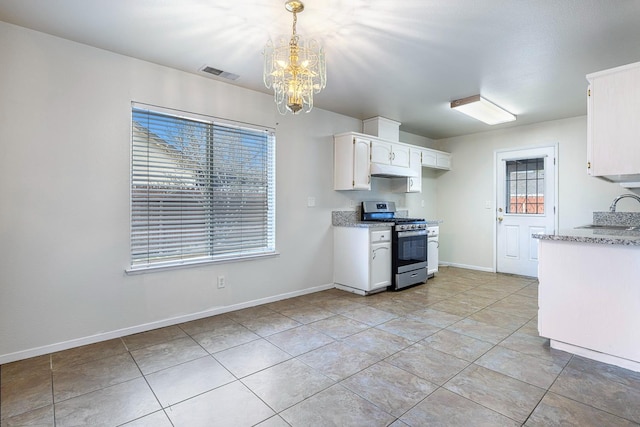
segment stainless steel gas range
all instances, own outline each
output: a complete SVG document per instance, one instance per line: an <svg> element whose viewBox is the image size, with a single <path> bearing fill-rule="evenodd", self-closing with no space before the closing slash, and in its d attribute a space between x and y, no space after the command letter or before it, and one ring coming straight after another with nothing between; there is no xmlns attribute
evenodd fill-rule
<svg viewBox="0 0 640 427"><path fill-rule="evenodd" d="M367 201L362 203L362 209L361 220L366 221L381 221L390 223L392 227L392 284L388 289L397 290L427 282L427 224L424 218L412 218L396 217L395 202L375 202Z"/></svg>

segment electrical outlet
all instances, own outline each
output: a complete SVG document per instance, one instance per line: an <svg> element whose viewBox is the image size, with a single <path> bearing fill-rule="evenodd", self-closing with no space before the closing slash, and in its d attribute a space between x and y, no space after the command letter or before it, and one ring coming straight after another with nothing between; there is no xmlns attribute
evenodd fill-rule
<svg viewBox="0 0 640 427"><path fill-rule="evenodd" d="M315 207L316 205L316 201L315 197L309 196L307 202L307 207Z"/></svg>
<svg viewBox="0 0 640 427"><path fill-rule="evenodd" d="M226 284L225 277L222 275L221 275L217 277L217 286L219 289L224 288L225 288Z"/></svg>

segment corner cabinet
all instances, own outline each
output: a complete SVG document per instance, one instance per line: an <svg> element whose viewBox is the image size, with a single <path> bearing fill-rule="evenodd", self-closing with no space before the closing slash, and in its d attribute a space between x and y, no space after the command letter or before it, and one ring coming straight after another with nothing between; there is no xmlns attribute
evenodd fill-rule
<svg viewBox="0 0 640 427"><path fill-rule="evenodd" d="M589 86L587 96L588 133L587 140L587 170L588 174L614 181L640 181L640 62L587 75Z"/></svg>
<svg viewBox="0 0 640 427"><path fill-rule="evenodd" d="M407 182L407 187L406 192L422 192L422 150L417 148L410 148L410 167L417 175L416 177L412 177L406 178Z"/></svg>
<svg viewBox="0 0 640 427"><path fill-rule="evenodd" d="M371 154L371 141L351 134L334 135L334 190L371 190L370 164Z"/></svg>
<svg viewBox="0 0 640 427"><path fill-rule="evenodd" d="M334 283L337 288L362 295L386 289L391 283L391 227L366 228L362 227L334 227Z"/></svg>

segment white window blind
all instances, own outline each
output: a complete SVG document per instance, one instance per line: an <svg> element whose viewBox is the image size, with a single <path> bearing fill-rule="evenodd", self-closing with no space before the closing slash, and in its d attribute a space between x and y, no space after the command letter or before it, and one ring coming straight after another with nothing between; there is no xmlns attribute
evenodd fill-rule
<svg viewBox="0 0 640 427"><path fill-rule="evenodd" d="M132 110L131 243L131 270L251 257L275 253L275 136L273 130L237 124L199 115L157 109L134 103Z"/></svg>

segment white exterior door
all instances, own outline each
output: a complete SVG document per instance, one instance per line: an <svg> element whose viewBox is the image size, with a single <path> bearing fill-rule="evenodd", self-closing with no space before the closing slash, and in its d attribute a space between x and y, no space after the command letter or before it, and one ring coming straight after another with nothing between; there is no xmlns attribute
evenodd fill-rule
<svg viewBox="0 0 640 427"><path fill-rule="evenodd" d="M556 146L496 152L496 272L538 277L538 240L531 237L532 234L543 233L549 234L555 232L557 222L556 207L556 177L557 173Z"/></svg>

